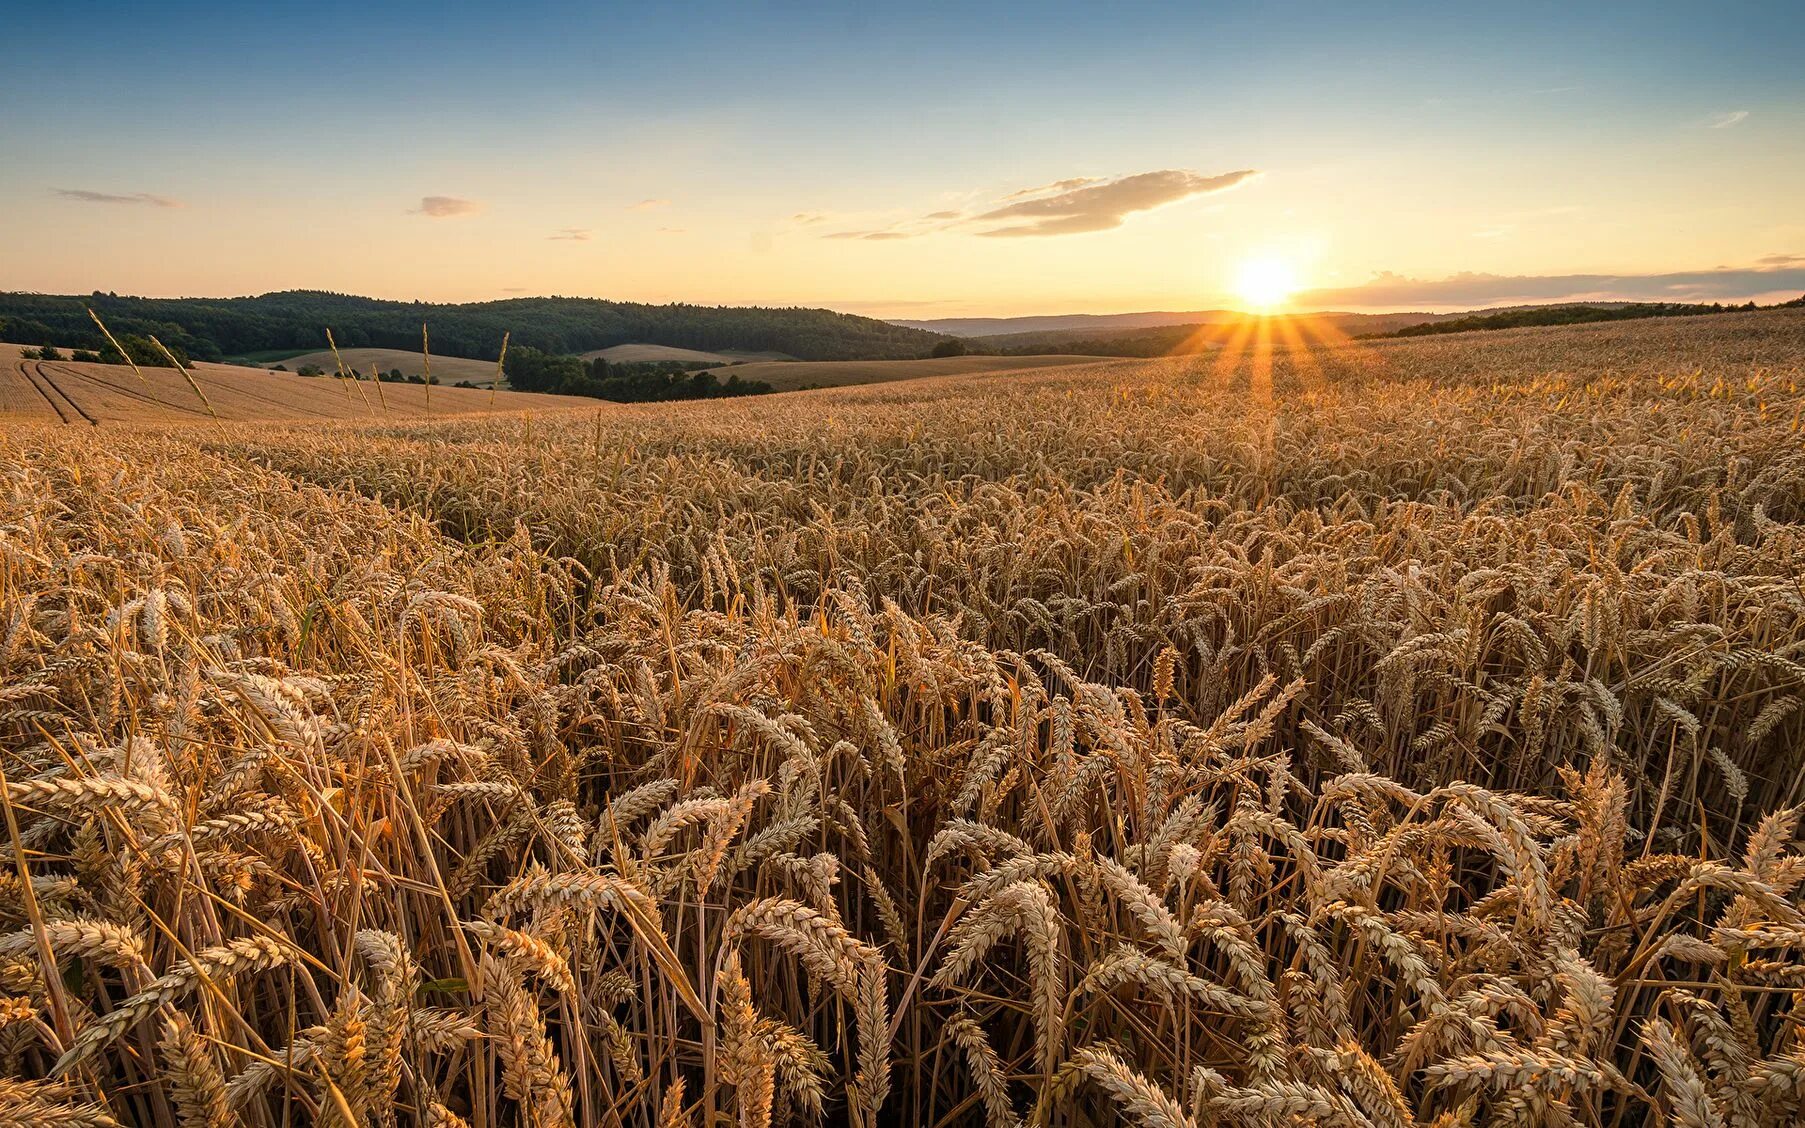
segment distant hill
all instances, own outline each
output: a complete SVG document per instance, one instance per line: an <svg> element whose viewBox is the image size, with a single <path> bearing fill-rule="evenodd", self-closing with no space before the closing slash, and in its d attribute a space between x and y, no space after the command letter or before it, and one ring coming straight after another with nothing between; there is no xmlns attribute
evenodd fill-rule
<svg viewBox="0 0 1805 1128"><path fill-rule="evenodd" d="M1461 316L1433 323L1408 326L1389 332L1368 334L1372 336L1403 337L1540 326L1563 325L1663 317L1693 316L1761 309L1752 301L1742 305L1683 303L1574 303L1550 306L1522 306ZM1766 308L1798 307L1805 304L1804 297Z"/></svg>
<svg viewBox="0 0 1805 1128"><path fill-rule="evenodd" d="M1404 312L1394 313L1310 312L1262 318L1232 310L954 319L900 321L893 324L961 336L977 351L1014 355L1060 352L1101 356L1146 357L1207 351L1232 340L1250 322L1272 324L1282 340L1287 320L1308 340L1320 340L1325 335L1359 338L1437 334L1493 329L1693 315L1757 308L1751 303L1742 306L1646 302L1566 302L1495 307L1459 312Z"/></svg>
<svg viewBox="0 0 1805 1128"><path fill-rule="evenodd" d="M768 352L812 360L852 360L920 357L946 338L932 332L824 309L655 305L576 298L546 297L457 304L388 301L320 291L290 291L238 298L141 298L98 293L82 297L0 292L0 340L97 348L104 342L83 308L91 305L116 335L153 335L199 359L321 348L329 327L341 348L419 349L421 322L428 324L434 354L494 361L505 331L514 343L560 354L578 354L625 344L649 344L719 353Z"/></svg>
<svg viewBox="0 0 1805 1128"><path fill-rule="evenodd" d="M398 369L403 378L425 375L426 364L419 350L360 348L340 348L338 357L348 369L367 375L372 368L385 377ZM493 383L496 370L495 362L435 354L431 359L431 370L436 384L450 384L466 382L485 387ZM278 363L287 370L297 372L310 364L329 375L336 375L335 355L329 350L317 350L265 363L261 367L272 367Z"/></svg>
<svg viewBox="0 0 1805 1128"><path fill-rule="evenodd" d="M1134 330L1242 323L1251 315L1240 311L1219 309L1199 311L1053 315L1004 318L968 318L891 321L896 325L993 343L992 338L1009 337L1021 341L1052 341L1110 337ZM1412 312L1374 314L1345 312L1316 312L1295 315L1334 324L1345 332L1377 332L1464 315Z"/></svg>
<svg viewBox="0 0 1805 1128"><path fill-rule="evenodd" d="M1015 317L984 317L912 320L890 320L896 326L967 338L979 338L1006 335L1068 331L1090 334L1113 330L1201 324L1242 318L1244 314L1229 309L1185 312L1148 312L1113 314L1042 315Z"/></svg>
<svg viewBox="0 0 1805 1128"><path fill-rule="evenodd" d="M1277 342L1286 343L1296 339L1319 343L1347 337L1374 336L1425 325L1423 318L1445 316L1419 313L1389 314L1309 314L1263 318L1231 313L1209 322L1112 329L1072 328L1010 333L969 339L974 350L1014 355L1058 352L1121 357L1149 357L1204 352L1231 341L1261 325Z"/></svg>
<svg viewBox="0 0 1805 1128"><path fill-rule="evenodd" d="M754 360L790 360L795 358L773 352L749 352L741 350L704 351L664 345L635 342L589 351L579 355L585 360L604 359L611 363L679 362L684 364L721 365Z"/></svg>

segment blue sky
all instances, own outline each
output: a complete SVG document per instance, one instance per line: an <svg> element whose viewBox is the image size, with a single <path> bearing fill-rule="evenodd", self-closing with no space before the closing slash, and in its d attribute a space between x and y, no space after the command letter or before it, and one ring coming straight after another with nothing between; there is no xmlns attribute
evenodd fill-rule
<svg viewBox="0 0 1805 1128"><path fill-rule="evenodd" d="M235 294L301 286L460 300L550 291L636 299L820 304L896 315L1203 307L1232 298L1237 269L1251 258L1284 260L1300 284L1349 304L1377 277L1388 304L1450 293L1446 279L1470 274L1461 298L1547 291L1550 278L1608 278L1626 297L1667 294L1681 273L1694 293L1805 290L1805 5L1388 5L1380 16L1349 5L1217 5L415 4L67 3L9 13L8 65L1 70L0 175L0 288ZM991 238L1013 193L1041 186L1063 220L1014 238ZM1233 172L1258 173L1227 188L1204 187Z"/></svg>

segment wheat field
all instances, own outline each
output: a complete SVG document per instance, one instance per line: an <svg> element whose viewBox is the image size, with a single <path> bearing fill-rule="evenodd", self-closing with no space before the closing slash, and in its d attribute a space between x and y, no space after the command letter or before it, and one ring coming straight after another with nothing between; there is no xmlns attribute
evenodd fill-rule
<svg viewBox="0 0 1805 1128"><path fill-rule="evenodd" d="M255 423L338 420L389 422L404 418L478 414L508 409L553 412L573 409L572 399L524 392L499 393L475 389L339 378L328 353L328 376L308 377L236 365L197 363L184 374L170 368L143 368L83 362L26 360L19 356L20 347L0 344L0 427L36 423L87 425L205 422L214 419Z"/></svg>
<svg viewBox="0 0 1805 1128"><path fill-rule="evenodd" d="M1798 852L1805 753L1805 314L1784 312L1297 349L1256 340L1215 355L729 400L433 421L10 428L0 433L0 749L8 849L0 900L0 1119L18 1125L938 1125L1787 1126L1805 1116L1805 857Z"/></svg>
<svg viewBox="0 0 1805 1128"><path fill-rule="evenodd" d="M735 374L743 380L766 382L775 390L788 391L871 384L949 376L967 377L997 373L1038 370L1069 365L1098 363L1099 357L1053 354L1030 356L993 356L971 355L900 360L852 361L805 361L757 360L708 370L722 381Z"/></svg>

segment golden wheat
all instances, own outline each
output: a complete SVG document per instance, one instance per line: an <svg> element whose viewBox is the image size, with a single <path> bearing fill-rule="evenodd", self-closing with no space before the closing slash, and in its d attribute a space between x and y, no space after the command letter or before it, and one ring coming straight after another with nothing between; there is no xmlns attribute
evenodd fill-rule
<svg viewBox="0 0 1805 1128"><path fill-rule="evenodd" d="M1790 1126L1805 1118L1805 856L1799 850L1805 740L1803 316L1724 317L1282 353L1267 376L1196 358L750 401L600 409L592 419L0 433L0 766L8 844L0 880L0 1120L23 1124L825 1125L1209 1124Z"/></svg>

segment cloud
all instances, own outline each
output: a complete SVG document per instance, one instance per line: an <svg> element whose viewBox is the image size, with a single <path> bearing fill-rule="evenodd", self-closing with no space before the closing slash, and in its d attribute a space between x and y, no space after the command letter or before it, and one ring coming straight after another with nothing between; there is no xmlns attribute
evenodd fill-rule
<svg viewBox="0 0 1805 1128"><path fill-rule="evenodd" d="M894 219L878 227L826 232L820 237L834 240L897 241L977 225L991 225L969 233L990 237L1043 236L1100 231L1122 226L1127 216L1201 195L1224 191L1261 175L1255 170L1241 170L1207 177L1187 170L1162 170L1112 179L1077 177L1005 194L972 217L957 209L934 210L915 218ZM823 213L799 213L791 218L798 222L812 222Z"/></svg>
<svg viewBox="0 0 1805 1128"><path fill-rule="evenodd" d="M1037 187L1018 190L1001 197L1001 201L1009 201L1052 192L1062 192L1103 182L1105 178L1091 177L1077 177L1057 181Z"/></svg>
<svg viewBox="0 0 1805 1128"><path fill-rule="evenodd" d="M1143 173L1020 200L978 215L974 222L1023 221L975 232L986 237L1050 236L1107 230L1121 226L1127 216L1205 194L1228 190L1260 175L1256 170L1246 169L1207 177L1188 170L1165 170Z"/></svg>
<svg viewBox="0 0 1805 1128"><path fill-rule="evenodd" d="M1744 110L1739 110L1717 115L1710 123L1710 128L1717 129L1724 129L1733 127L1745 121L1750 115L1750 111Z"/></svg>
<svg viewBox="0 0 1805 1128"><path fill-rule="evenodd" d="M450 218L476 214L482 210L483 205L476 201L451 196L426 196L421 199L420 206L413 210L413 214L420 214L432 218Z"/></svg>
<svg viewBox="0 0 1805 1128"><path fill-rule="evenodd" d="M687 229L667 226L658 228L658 233L670 235L679 235L687 233Z"/></svg>
<svg viewBox="0 0 1805 1128"><path fill-rule="evenodd" d="M647 198L629 206L629 210L642 211L649 211L668 206L672 202L668 199L656 198Z"/></svg>
<svg viewBox="0 0 1805 1128"><path fill-rule="evenodd" d="M827 213L813 212L799 212L790 217L791 222L806 225L816 224L825 221L828 217Z"/></svg>
<svg viewBox="0 0 1805 1128"><path fill-rule="evenodd" d="M591 229L563 228L558 233L547 237L551 241L567 241L586 242L590 240L593 233Z"/></svg>
<svg viewBox="0 0 1805 1128"><path fill-rule="evenodd" d="M1757 260L1758 265L1765 267L1779 267L1805 265L1805 255L1781 254L1776 254L1763 257Z"/></svg>
<svg viewBox="0 0 1805 1128"><path fill-rule="evenodd" d="M185 206L181 201L166 197L147 193L116 194L83 189L56 188L51 191L56 195L65 199L87 203L141 205L146 205L162 208L180 208Z"/></svg>
<svg viewBox="0 0 1805 1128"><path fill-rule="evenodd" d="M1767 265L1757 268L1723 268L1685 272L1614 275L1588 274L1512 276L1467 272L1440 279L1419 279L1388 272L1380 273L1367 283L1352 287L1316 290L1298 295L1299 303L1316 308L1420 308L1424 307L1471 308L1491 305L1576 300L1712 302L1745 300L1761 295L1805 290L1805 262Z"/></svg>

